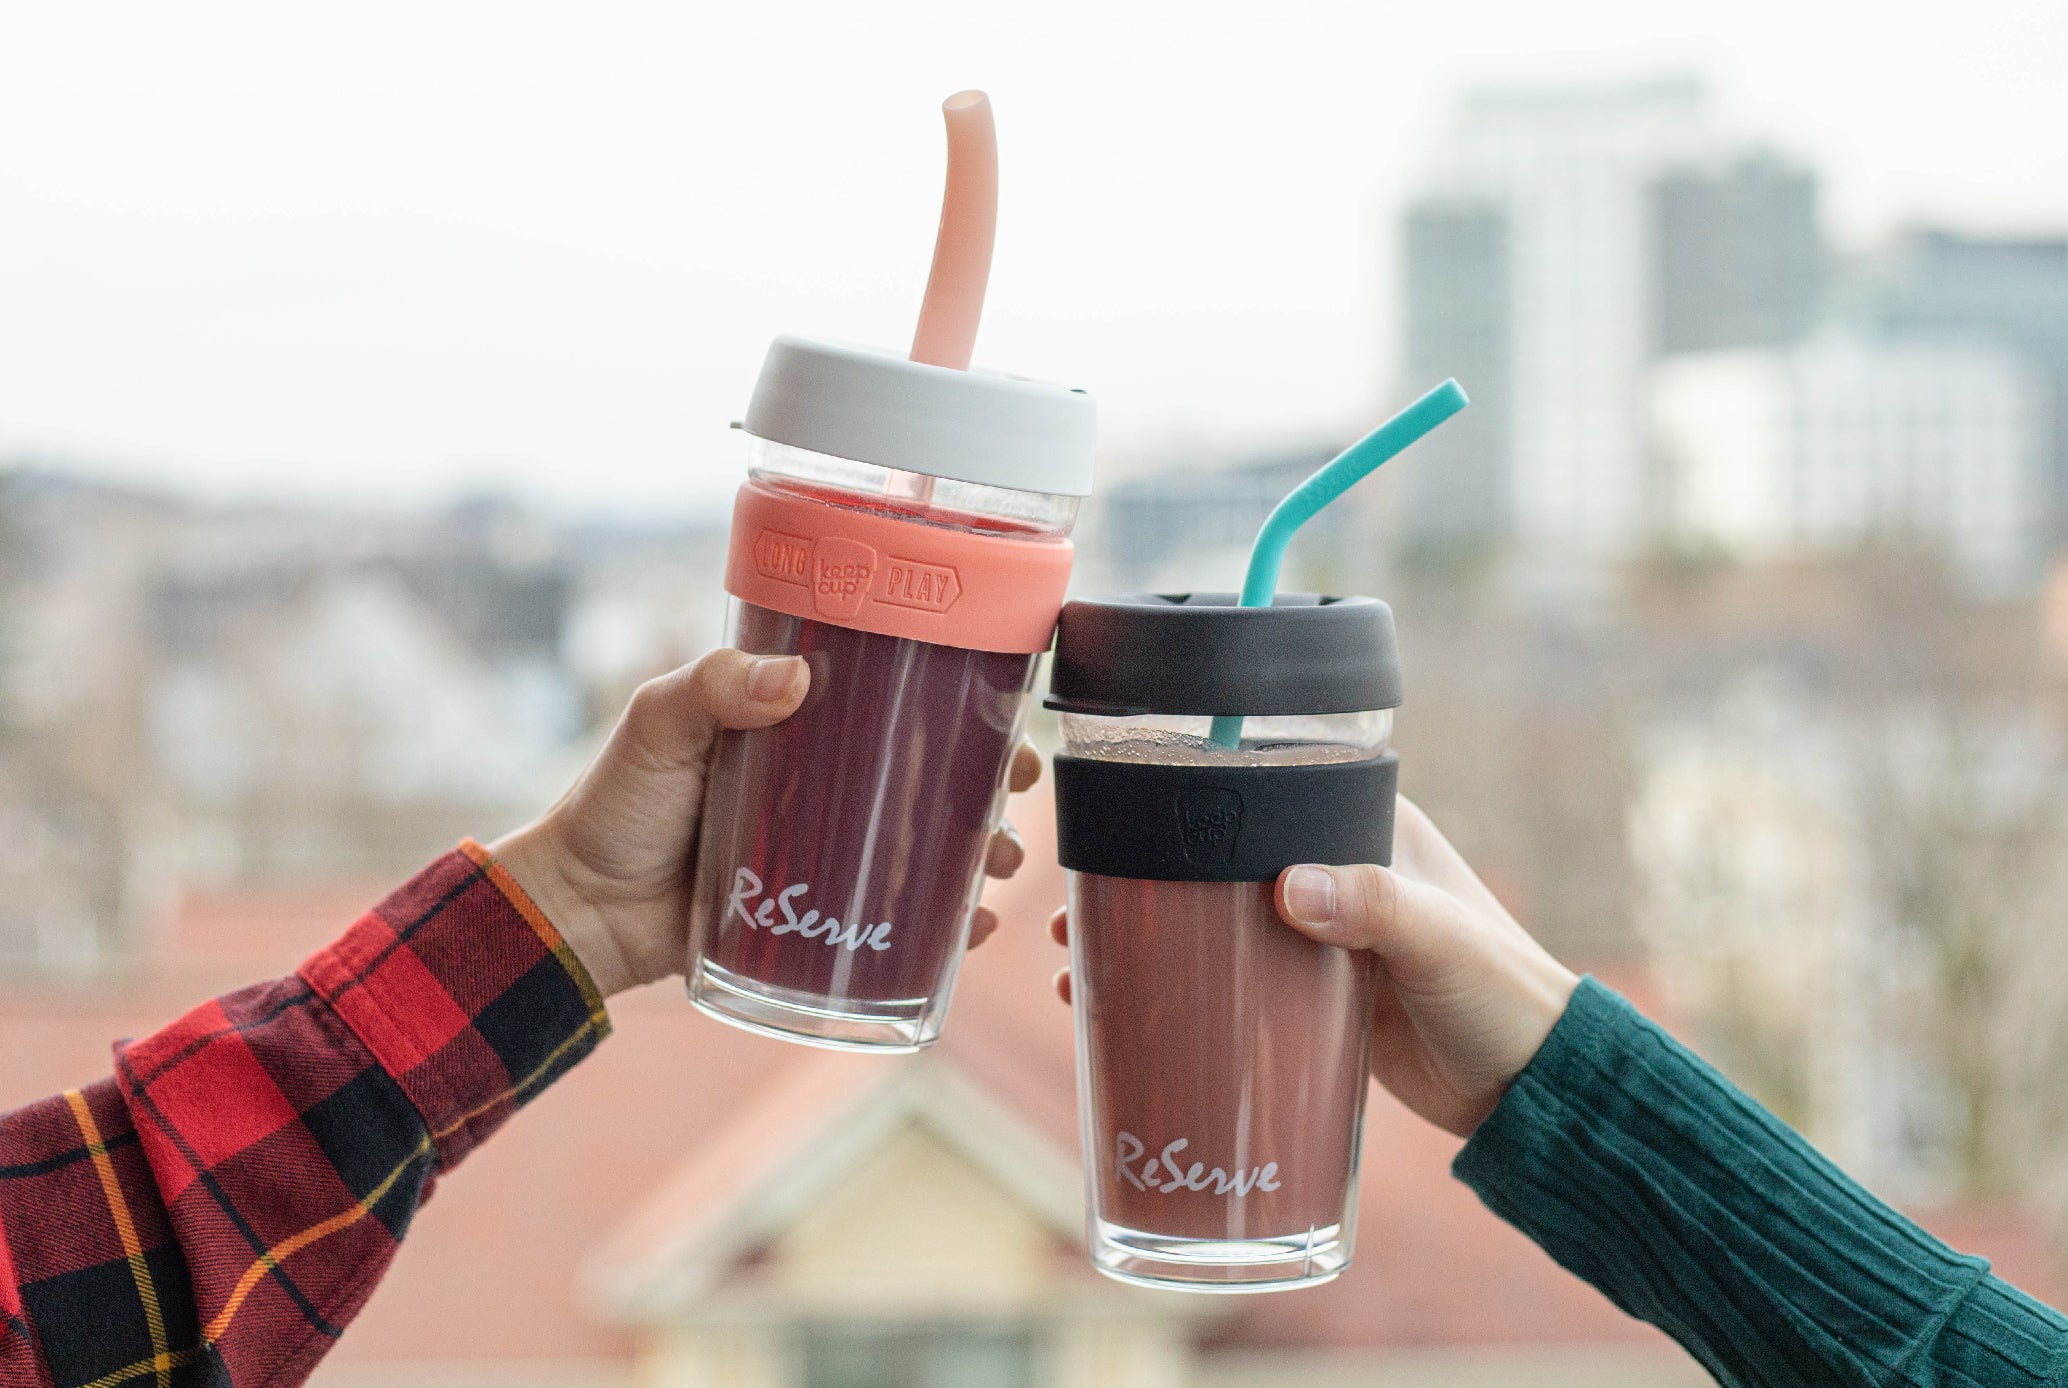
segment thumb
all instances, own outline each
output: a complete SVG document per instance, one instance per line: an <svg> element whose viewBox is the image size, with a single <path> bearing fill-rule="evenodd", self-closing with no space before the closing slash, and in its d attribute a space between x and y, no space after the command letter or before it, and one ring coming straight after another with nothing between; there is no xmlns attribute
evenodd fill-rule
<svg viewBox="0 0 2068 1388"><path fill-rule="evenodd" d="M1277 885L1276 902L1280 916L1289 924L1320 943L1372 951L1391 965L1413 967L1438 955L1456 923L1456 904L1442 891L1373 863L1348 866L1299 865L1284 870Z"/></svg>
<svg viewBox="0 0 2068 1388"><path fill-rule="evenodd" d="M650 770L669 772L702 766L720 729L748 730L770 726L795 713L811 682L806 662L799 656L755 656L737 650L722 649L709 652L692 664L642 684L634 694L613 740L620 751Z"/></svg>

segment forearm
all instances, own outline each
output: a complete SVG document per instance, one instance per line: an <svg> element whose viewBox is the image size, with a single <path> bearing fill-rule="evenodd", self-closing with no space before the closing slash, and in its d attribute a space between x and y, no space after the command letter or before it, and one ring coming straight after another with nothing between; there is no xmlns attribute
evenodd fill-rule
<svg viewBox="0 0 2068 1388"><path fill-rule="evenodd" d="M283 1384L302 1379L364 1303L433 1183L538 1090L589 1051L609 1026L599 996L557 933L480 851L445 856L288 977L209 1002L155 1035L117 1048L114 1078L0 1117L0 1383L85 1384L151 1378L158 1368L207 1365L196 1381Z"/></svg>
<svg viewBox="0 0 2068 1388"><path fill-rule="evenodd" d="M1459 1155L1454 1170L1493 1209L1623 1308L1672 1334L1726 1385L1935 1384L2021 1385L2059 1382L2068 1359L2068 1320L1988 1275L1987 1262L1955 1253L1866 1192L1766 1110L1591 978L1584 983L1545 1045Z"/></svg>

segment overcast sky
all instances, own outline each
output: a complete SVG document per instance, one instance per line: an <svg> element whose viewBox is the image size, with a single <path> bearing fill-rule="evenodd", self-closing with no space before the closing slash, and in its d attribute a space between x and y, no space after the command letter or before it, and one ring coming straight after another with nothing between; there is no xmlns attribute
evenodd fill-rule
<svg viewBox="0 0 2068 1388"><path fill-rule="evenodd" d="M0 456L31 451L218 494L260 488L435 498L496 481L558 504L619 513L683 510L726 496L740 464L728 438L769 336L786 329L902 346L923 284L941 178L940 98L966 85L992 92L1001 133L1004 209L981 363L1083 385L1097 394L1116 459L1158 442L1354 430L1391 401L1392 214L1462 86L1695 72L1708 75L1729 126L1775 139L1823 167L1835 232L1856 245L1912 218L2021 230L2068 225L2068 5L2058 0L1964 0L1958 5L1772 0L1677 6L1619 0L1453 0L1445 5L1056 1L1039 6L902 0L625 6L601 4L57 5L0 0Z"/></svg>

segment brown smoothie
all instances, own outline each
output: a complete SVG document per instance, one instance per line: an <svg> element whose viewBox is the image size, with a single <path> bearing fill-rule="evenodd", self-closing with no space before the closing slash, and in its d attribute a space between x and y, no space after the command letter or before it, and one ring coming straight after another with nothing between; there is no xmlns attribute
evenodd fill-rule
<svg viewBox="0 0 2068 1388"><path fill-rule="evenodd" d="M801 710L774 728L724 735L712 763L694 893L693 950L732 975L809 996L835 1011L847 1003L919 1002L938 992L962 949L1027 690L1039 656L966 650L844 628L743 603L737 633L738 648L757 654L801 654L811 668L811 687Z"/></svg>
<svg viewBox="0 0 2068 1388"><path fill-rule="evenodd" d="M1141 1233L1178 1239L1225 1240L1283 1239L1338 1225L1350 1201L1366 1091L1377 966L1371 955L1318 945L1282 923L1272 905L1273 884L1147 881L1074 873L1070 882L1074 985L1081 1028L1089 1174L1100 1219Z"/></svg>

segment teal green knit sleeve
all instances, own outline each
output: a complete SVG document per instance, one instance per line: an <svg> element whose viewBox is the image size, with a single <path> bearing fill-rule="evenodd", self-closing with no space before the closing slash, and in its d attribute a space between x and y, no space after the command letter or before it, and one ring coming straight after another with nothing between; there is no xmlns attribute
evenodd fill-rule
<svg viewBox="0 0 2068 1388"><path fill-rule="evenodd" d="M1990 1275L1985 1259L1957 1254L1869 1194L1780 1121L1604 986L1586 978L1544 1046L1458 1156L1452 1169L1488 1206L1626 1311L1659 1326L1686 1347L1725 1385L1926 1385L1943 1388L2068 1383L2068 1319Z"/></svg>

